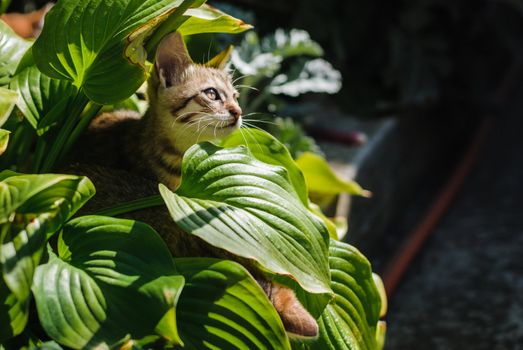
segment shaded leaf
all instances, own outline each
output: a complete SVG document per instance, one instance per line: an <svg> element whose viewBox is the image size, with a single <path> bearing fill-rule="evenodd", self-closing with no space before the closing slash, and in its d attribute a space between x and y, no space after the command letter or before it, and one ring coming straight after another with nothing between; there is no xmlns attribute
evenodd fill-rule
<svg viewBox="0 0 523 350"><path fill-rule="evenodd" d="M234 262L214 259L197 258L175 259L177 268L186 280L186 285L180 297L178 308L178 318L181 337L185 344L185 348L197 350L204 349L290 349L290 344L279 316L263 291L247 271L240 265Z"/></svg>
<svg viewBox="0 0 523 350"><path fill-rule="evenodd" d="M2 278L0 278L0 342L10 338L19 334L24 330L28 317L27 308L28 310L28 300L20 301L9 289Z"/></svg>
<svg viewBox="0 0 523 350"><path fill-rule="evenodd" d="M39 317L42 325L48 334L59 343L76 349L86 347L107 346L118 342L129 334L137 339L156 334L163 337L173 344L181 344L176 326L176 304L185 279L177 274L171 256L165 244L154 230L145 224L134 221L97 216L87 216L74 219L65 225L58 241L58 257L51 253L49 262L37 268L33 288Z"/></svg>
<svg viewBox="0 0 523 350"><path fill-rule="evenodd" d="M328 232L322 221L310 213L298 194L299 189L294 189L285 168L260 162L254 158L245 147L223 149L210 143L203 143L191 147L185 154L182 166L182 183L174 194L164 186L160 185L160 191L175 222L186 232L199 237L214 246L228 251L235 255L249 259L261 269L295 279L301 287L311 293L330 293L327 257Z"/></svg>

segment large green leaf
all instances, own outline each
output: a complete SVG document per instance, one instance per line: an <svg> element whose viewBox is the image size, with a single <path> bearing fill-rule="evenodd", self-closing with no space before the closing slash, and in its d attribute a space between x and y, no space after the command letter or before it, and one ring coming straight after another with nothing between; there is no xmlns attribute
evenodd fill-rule
<svg viewBox="0 0 523 350"><path fill-rule="evenodd" d="M362 349L375 350L380 350L382 345L383 329L384 324L379 321L382 302L372 274L370 263L356 248L342 242L331 240L329 262L331 270L332 282L331 286L336 295L333 303L327 306L318 321L320 328L319 338L313 342L296 346L295 349L320 350L358 350Z"/></svg>
<svg viewBox="0 0 523 350"><path fill-rule="evenodd" d="M66 113L68 103L74 96L76 88L68 81L51 78L44 74L33 64L27 66L19 71L12 79L10 84L10 88L19 92L21 97L18 101L17 106L24 115L33 128L38 129L40 134L44 132L47 128L67 116Z"/></svg>
<svg viewBox="0 0 523 350"><path fill-rule="evenodd" d="M2 20L0 20L0 87L8 85L11 77L15 72L20 60L31 44L30 42L23 39L14 33L14 31Z"/></svg>
<svg viewBox="0 0 523 350"><path fill-rule="evenodd" d="M178 31L184 35L189 35L203 33L227 33L236 34L252 28L252 26L217 9L211 6L205 4L197 8L188 9L185 13L183 17L187 17L183 24L179 27Z"/></svg>
<svg viewBox="0 0 523 350"><path fill-rule="evenodd" d="M329 237L326 227L320 219L310 213L290 181L287 170L283 167L270 165L256 160L244 146L224 149L209 143L203 143L191 147L185 154L182 166L182 183L174 194L161 184L160 191L174 220L185 232L199 237L214 246L228 251L235 255L249 259L260 268L269 272L290 277L298 282L302 288L311 293L331 293L327 256L327 248Z"/></svg>
<svg viewBox="0 0 523 350"><path fill-rule="evenodd" d="M82 87L88 97L95 102L101 104L113 104L132 95L147 77L147 69L142 61L133 63L125 58L124 51L129 44L129 35L141 28L149 33L172 13L182 4L183 0L125 0L115 1L93 0L60 0L47 15L43 30L33 47L33 51L36 63L41 71L53 78L70 80L78 88ZM125 84L119 83L125 80Z"/></svg>
<svg viewBox="0 0 523 350"><path fill-rule="evenodd" d="M35 269L39 263L46 243L47 236L53 233L89 199L94 193L94 188L90 181L84 177L68 175L21 175L11 172L2 172L0 186L0 269L3 282L5 286L0 294L0 300L11 306L13 310L1 309L0 318L10 319L17 322L12 324L10 333L15 334L20 331L21 319L26 320L31 286ZM11 315L16 310L16 319Z"/></svg>
<svg viewBox="0 0 523 350"><path fill-rule="evenodd" d="M298 194L303 204L308 206L307 189L306 183L302 173L294 161L287 148L279 141L275 137L268 133L257 129L244 128L235 131L220 142L221 147L233 147L242 145L247 147L253 156L260 161L265 163L284 167L287 171L293 186Z"/></svg>
<svg viewBox="0 0 523 350"><path fill-rule="evenodd" d="M232 147L242 145L247 147L252 156L265 163L282 166L287 170L293 186L297 191L302 203L308 207L311 213L318 216L325 224L332 238L338 238L335 225L321 212L320 208L309 202L307 184L304 175L292 157L287 147L272 135L262 130L247 128L241 128L220 141L220 145L224 147Z"/></svg>
<svg viewBox="0 0 523 350"><path fill-rule="evenodd" d="M148 225L134 221L97 216L88 216L75 219L65 225L58 241L58 257L51 253L49 262L37 268L33 287L38 313L41 323L48 335L61 344L77 349L86 347L93 348L98 346L102 347L116 343L130 334L133 338L138 339L151 335L160 335L173 344L181 344L176 324L176 304L185 279L178 275L168 249L157 233Z"/></svg>
<svg viewBox="0 0 523 350"><path fill-rule="evenodd" d="M246 270L240 265L234 262L214 259L193 258L175 259L178 270L186 278L186 284L179 300L177 313L181 337L186 348L195 350L206 349L290 349L290 344L280 319L274 308L263 291Z"/></svg>

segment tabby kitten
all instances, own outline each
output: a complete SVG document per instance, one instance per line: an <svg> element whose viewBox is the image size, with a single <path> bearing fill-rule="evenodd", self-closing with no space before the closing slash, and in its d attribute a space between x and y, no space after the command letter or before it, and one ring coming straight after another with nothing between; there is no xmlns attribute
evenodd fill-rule
<svg viewBox="0 0 523 350"><path fill-rule="evenodd" d="M83 151L76 157L82 163L71 167L69 171L89 176L96 186L98 194L90 201L84 211L105 207L157 193L157 182L161 182L172 190L176 189L180 180L182 158L185 151L198 142L222 137L240 127L242 121L237 92L232 83L230 75L224 70L224 61L212 68L193 63L179 34L170 34L162 40L157 51L155 70L148 83L148 95L150 107L142 119L137 113L122 111L103 114L94 119L82 141ZM315 320L301 305L291 289L269 281L252 267L248 261L234 257L226 252L210 246L198 238L183 233L173 222L166 208L155 208L129 213L127 217L146 222L155 228L166 242L174 256L212 256L237 260L250 270L277 310L287 331L292 335L303 337L315 337L318 333L318 326Z"/></svg>

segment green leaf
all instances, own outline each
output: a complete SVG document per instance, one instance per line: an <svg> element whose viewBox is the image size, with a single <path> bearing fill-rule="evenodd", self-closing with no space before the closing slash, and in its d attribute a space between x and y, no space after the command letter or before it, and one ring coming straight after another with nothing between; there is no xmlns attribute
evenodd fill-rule
<svg viewBox="0 0 523 350"><path fill-rule="evenodd" d="M284 58L304 55L316 57L323 56L323 50L320 45L310 38L309 32L299 29L291 29L289 32L282 29L277 29L274 33L263 38L261 42L261 49L265 52L271 52Z"/></svg>
<svg viewBox="0 0 523 350"><path fill-rule="evenodd" d="M25 327L28 317L28 300L20 301L9 289L2 278L0 278L0 342L13 337L21 333Z"/></svg>
<svg viewBox="0 0 523 350"><path fill-rule="evenodd" d="M282 94L294 97L310 92L315 93L322 93L335 94L342 88L342 77L340 72L332 67L329 62L320 58L312 60L306 60L302 59L301 62L292 65L288 72L281 73L274 78L270 83L267 90L272 94Z"/></svg>
<svg viewBox="0 0 523 350"><path fill-rule="evenodd" d="M11 171L9 177L5 178L2 171L0 175L3 180L0 185L0 224L9 223L13 222L16 214L29 215L49 214L48 222L50 231L54 231L83 205L95 192L93 185L86 177L71 175L48 174L36 175L19 175L15 176Z"/></svg>
<svg viewBox="0 0 523 350"><path fill-rule="evenodd" d="M31 45L30 42L23 39L16 34L14 32L3 20L0 20L0 87L8 85L11 77L15 72L21 58Z"/></svg>
<svg viewBox="0 0 523 350"><path fill-rule="evenodd" d="M16 91L13 91L6 88L0 87L0 127L6 122L12 111L18 99L19 95Z"/></svg>
<svg viewBox="0 0 523 350"><path fill-rule="evenodd" d="M357 195L367 197L371 196L370 192L365 190L354 181L343 180L336 175L325 159L311 152L305 152L295 161L303 173L305 180L310 191L318 194L333 195L346 192L353 195Z"/></svg>
<svg viewBox="0 0 523 350"><path fill-rule="evenodd" d="M130 62L123 54L133 37L141 37L136 33L144 31L150 33L182 4L183 0L127 0L115 1L93 0L60 0L47 14L45 24L41 34L33 46L33 52L37 66L44 73L54 78L70 80L78 88L82 88L91 100L100 104L113 104L130 96L135 92L147 77L148 69L145 65L144 59Z"/></svg>
<svg viewBox="0 0 523 350"><path fill-rule="evenodd" d="M308 205L307 188L303 174L294 161L287 148L279 141L269 133L256 129L242 128L232 133L221 141L220 146L225 147L246 146L249 150L250 154L260 161L265 163L284 167L287 171L293 186L300 197L300 199L304 205Z"/></svg>
<svg viewBox="0 0 523 350"><path fill-rule="evenodd" d="M298 348L312 350L324 350L328 349L337 350L352 350L359 349L380 350L380 339L383 335L383 323L379 323L381 304L380 296L373 278L370 263L356 248L342 242L331 240L329 261L332 278L332 288L336 295L333 303L328 305L318 321L320 328L320 335L316 341L295 347Z"/></svg>
<svg viewBox="0 0 523 350"><path fill-rule="evenodd" d="M2 155L5 151L7 147L9 139L10 131L2 129L0 129L0 155Z"/></svg>
<svg viewBox="0 0 523 350"><path fill-rule="evenodd" d="M69 81L54 79L42 74L34 64L26 67L16 74L12 79L10 84L10 88L18 92L21 96L18 101L17 106L24 115L33 128L38 129L39 134L43 134L49 127L57 123L66 116L66 111L70 100L75 96L76 89Z"/></svg>
<svg viewBox="0 0 523 350"><path fill-rule="evenodd" d="M155 334L162 336L173 344L181 344L176 326L176 304L185 279L177 274L171 256L165 244L154 230L146 224L129 220L117 219L99 216L87 216L74 219L65 225L58 241L58 257L51 253L49 262L38 267L35 276L33 291L41 324L49 336L61 344L77 349L86 347L109 346L124 338L129 334L136 339Z"/></svg>
<svg viewBox="0 0 523 350"><path fill-rule="evenodd" d="M190 35L204 33L228 33L235 34L240 33L252 28L252 26L217 9L211 6L205 4L197 8L188 9L183 16L187 18L177 30L183 35Z"/></svg>
<svg viewBox="0 0 523 350"><path fill-rule="evenodd" d="M249 259L258 267L269 272L290 277L298 282L302 288L311 293L330 293L327 256L328 232L322 221L310 213L290 181L287 170L283 167L270 165L256 160L244 146L224 149L209 143L203 143L191 147L185 154L182 166L182 183L174 194L164 186L160 185L160 191L175 222L186 232L202 239L213 246L228 251L237 256Z"/></svg>
<svg viewBox="0 0 523 350"><path fill-rule="evenodd" d="M258 75L263 75L268 77L272 77L279 71L283 60L292 57L305 55L308 56L319 57L323 55L323 51L319 44L312 40L306 31L297 29L293 29L287 32L282 29L278 29L271 35L265 37L260 41L255 32L248 32L241 44L235 51L232 56L232 62L235 67L241 74Z"/></svg>
<svg viewBox="0 0 523 350"><path fill-rule="evenodd" d="M181 337L185 344L185 348L197 350L204 349L290 349L290 345L279 316L263 291L246 270L240 265L230 261L200 258L175 259L177 267L186 280L186 285L183 290L178 304L178 318Z"/></svg>
<svg viewBox="0 0 523 350"><path fill-rule="evenodd" d="M85 203L94 193L93 185L87 178L69 175L19 175L15 173L5 171L0 174L0 201L2 205L0 209L0 269L2 277L2 281L6 286L0 295L0 299L18 313L17 320L27 320L27 316L31 286L35 269L39 263L45 246L48 235L53 233ZM1 309L0 318L7 316L12 320L11 311ZM12 326L12 333L19 332L21 325Z"/></svg>
<svg viewBox="0 0 523 350"><path fill-rule="evenodd" d="M260 161L269 164L282 166L287 170L293 186L297 191L303 204L309 208L310 212L319 217L327 227L330 237L337 239L336 227L329 219L324 216L319 207L315 207L314 203L310 203L307 194L307 186L302 172L298 167L287 148L276 138L267 132L256 129L242 128L232 133L221 141L220 145L224 147L245 146L249 149L250 154Z"/></svg>
<svg viewBox="0 0 523 350"><path fill-rule="evenodd" d="M5 13L11 2L11 0L1 0L0 3L0 14L1 14Z"/></svg>

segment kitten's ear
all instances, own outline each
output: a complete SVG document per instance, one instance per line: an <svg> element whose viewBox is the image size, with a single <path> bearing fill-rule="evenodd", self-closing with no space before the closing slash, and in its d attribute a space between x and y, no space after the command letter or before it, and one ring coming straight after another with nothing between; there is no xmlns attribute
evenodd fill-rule
<svg viewBox="0 0 523 350"><path fill-rule="evenodd" d="M163 38L158 47L156 54L156 72L161 83L164 87L168 87L172 86L174 82L192 62L182 37L180 33L175 32L169 34Z"/></svg>
<svg viewBox="0 0 523 350"><path fill-rule="evenodd" d="M229 45L227 48L218 54L206 63L205 62L205 66L222 70L226 68L228 61L229 61L234 48L233 45Z"/></svg>

